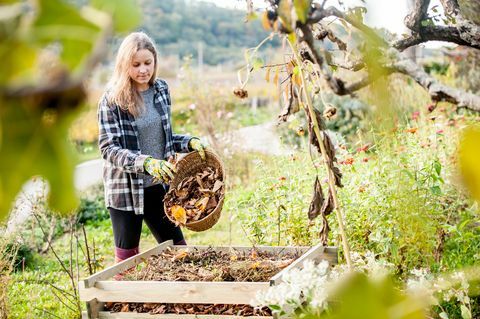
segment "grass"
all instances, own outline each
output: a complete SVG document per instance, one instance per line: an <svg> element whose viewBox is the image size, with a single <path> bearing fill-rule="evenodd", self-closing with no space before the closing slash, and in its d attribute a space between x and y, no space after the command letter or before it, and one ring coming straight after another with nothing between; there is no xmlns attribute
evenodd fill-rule
<svg viewBox="0 0 480 319"><path fill-rule="evenodd" d="M71 287L69 278L60 265L50 250L45 254L35 254L35 260L32 267L12 274L8 289L9 310L10 318L26 319L31 318L60 318L64 319L75 318L73 313L55 297L51 284L68 291ZM238 225L238 221L231 217L232 213L227 206L217 224L208 231L198 232L184 230L185 238L189 245L211 245L215 246L236 245L248 245L248 241ZM85 226L88 240L90 247L95 243L97 257L101 262L103 268L114 264L114 250L113 235L110 220L106 220L92 222ZM64 263L69 267L70 263L70 235L66 233L54 241L53 247ZM145 251L157 245L153 236L144 224L142 231L140 250ZM84 254L79 249L79 278L86 278L88 274ZM81 235L79 239L80 244L85 244ZM77 253L74 249L74 260Z"/></svg>

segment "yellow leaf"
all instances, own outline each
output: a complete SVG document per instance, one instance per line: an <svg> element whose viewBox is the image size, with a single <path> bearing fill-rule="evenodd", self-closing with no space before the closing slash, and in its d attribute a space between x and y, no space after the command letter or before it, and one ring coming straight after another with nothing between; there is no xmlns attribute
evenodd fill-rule
<svg viewBox="0 0 480 319"><path fill-rule="evenodd" d="M265 78L266 82L270 82L270 72L271 68L267 68Z"/></svg>
<svg viewBox="0 0 480 319"><path fill-rule="evenodd" d="M307 20L310 9L311 4L311 0L294 0L294 5L298 19L301 21L299 22L305 23Z"/></svg>
<svg viewBox="0 0 480 319"><path fill-rule="evenodd" d="M275 85L278 85L279 77L279 67L277 67L275 71L274 77L273 81Z"/></svg>
<svg viewBox="0 0 480 319"><path fill-rule="evenodd" d="M294 73L292 76L292 80L297 86L301 87L302 85L302 81L300 75Z"/></svg>
<svg viewBox="0 0 480 319"><path fill-rule="evenodd" d="M464 131L460 142L459 153L459 161L461 173L465 184L469 190L471 194L476 200L480 200L480 166L477 164L480 157L480 125L469 127Z"/></svg>
<svg viewBox="0 0 480 319"><path fill-rule="evenodd" d="M171 214L174 219L179 223L184 226L187 220L186 212L184 208L178 205L176 205L171 207Z"/></svg>
<svg viewBox="0 0 480 319"><path fill-rule="evenodd" d="M262 16L262 25L265 30L271 30L272 28L270 21L268 17L268 15L267 11L265 11Z"/></svg>

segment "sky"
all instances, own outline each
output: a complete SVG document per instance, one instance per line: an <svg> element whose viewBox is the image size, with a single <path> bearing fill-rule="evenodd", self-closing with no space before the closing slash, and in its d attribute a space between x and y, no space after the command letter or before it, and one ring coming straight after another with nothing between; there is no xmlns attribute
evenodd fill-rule
<svg viewBox="0 0 480 319"><path fill-rule="evenodd" d="M406 32L406 28L403 23L404 17L408 14L407 4L407 0L366 0L367 13L365 23L370 26L377 27L383 27L399 35ZM200 1L205 1L214 3L218 6L243 10L246 9L246 0L197 0ZM362 6L366 6L359 0L343 0L347 7ZM255 9L265 7L265 0L253 0ZM430 6L437 5L439 4L439 0L432 0ZM326 5L332 5L338 2L333 0L328 0Z"/></svg>

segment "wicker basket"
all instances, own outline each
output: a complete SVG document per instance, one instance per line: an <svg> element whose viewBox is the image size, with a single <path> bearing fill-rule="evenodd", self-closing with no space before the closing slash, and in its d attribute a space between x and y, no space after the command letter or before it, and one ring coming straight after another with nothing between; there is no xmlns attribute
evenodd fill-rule
<svg viewBox="0 0 480 319"><path fill-rule="evenodd" d="M222 181L225 182L225 170L222 162L218 156L211 151L205 150L206 159L202 160L198 152L191 152L179 160L176 165L177 172L170 184L170 188L172 189L176 188L181 181L185 178L196 174L202 171L207 167L211 167L218 170ZM197 221L186 223L185 227L193 231L200 232L211 228L217 223L220 217L225 195L221 195L216 208L208 215ZM166 213L167 217L173 222L175 222L168 213ZM164 203L165 212L167 212L167 208Z"/></svg>

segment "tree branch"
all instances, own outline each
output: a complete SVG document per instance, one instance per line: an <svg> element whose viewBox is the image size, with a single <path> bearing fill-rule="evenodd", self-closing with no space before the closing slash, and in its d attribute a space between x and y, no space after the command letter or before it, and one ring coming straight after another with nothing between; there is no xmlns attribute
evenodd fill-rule
<svg viewBox="0 0 480 319"><path fill-rule="evenodd" d="M475 44L475 41L467 41L462 37L458 28L450 26L429 26L421 28L420 33L415 33L407 38L401 39L393 43L392 46L400 51L402 51L414 45L430 41L444 41L454 43L461 45L468 46L478 49L480 49L480 42Z"/></svg>
<svg viewBox="0 0 480 319"><path fill-rule="evenodd" d="M404 39L400 39L391 45L401 51L411 46L430 41L444 41L480 49L480 26L474 21L467 19L460 13L460 9L457 0L440 0L446 15L454 24L449 26L444 26L430 25L422 26L422 21L428 18L427 11L430 0L416 0L413 10L405 19L405 25L412 31L412 35Z"/></svg>
<svg viewBox="0 0 480 319"><path fill-rule="evenodd" d="M334 16L342 19L361 31L371 40L377 45L381 45L383 46L387 45L386 41L380 36L371 28L359 21L345 14L336 8L332 6L325 9L319 5L315 4L311 14L306 24L312 24L317 23L323 19L330 16Z"/></svg>
<svg viewBox="0 0 480 319"><path fill-rule="evenodd" d="M422 67L400 54L401 51L413 45L432 40L447 41L480 49L480 26L463 18L459 12L457 0L441 0L447 14L454 15L452 21L458 21L455 26L439 26L431 25L423 26L422 22L427 16L428 7L430 0L416 0L415 9L405 20L406 24L413 29L414 34L408 38L400 40L394 43L392 48L386 51L388 43L371 28L365 25L362 21L344 13L333 7L324 8L320 5L314 4L306 24L297 24L297 28L300 29L299 41L305 44L310 52L314 63L318 65L320 71L327 84L335 94L340 95L351 94L369 85L380 78L395 73L401 73L412 78L429 93L433 101L446 101L471 110L480 112L480 96L458 89L447 86L441 83L424 71ZM311 25L319 22L323 19L331 16L341 18L365 34L370 41L369 45L378 46L385 50L384 54L391 62L380 68L380 72L371 72L359 80L348 84L341 79L334 76L327 66L327 61L315 45ZM329 32L325 30L319 30L324 32L318 36L325 38ZM364 61L358 61L354 64L358 64Z"/></svg>
<svg viewBox="0 0 480 319"><path fill-rule="evenodd" d="M421 27L421 22L427 18L427 12L430 1L431 0L415 0L413 11L405 17L404 22L407 27L411 30L415 32L419 32Z"/></svg>
<svg viewBox="0 0 480 319"><path fill-rule="evenodd" d="M394 63L393 68L398 72L412 77L416 82L427 90L433 101L446 101L474 111L480 111L480 96L458 89L450 87L440 83L434 78L427 73L415 63L409 59L406 58Z"/></svg>

